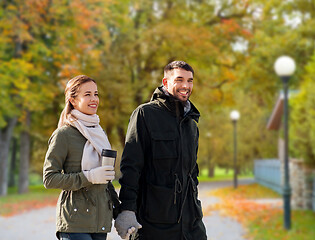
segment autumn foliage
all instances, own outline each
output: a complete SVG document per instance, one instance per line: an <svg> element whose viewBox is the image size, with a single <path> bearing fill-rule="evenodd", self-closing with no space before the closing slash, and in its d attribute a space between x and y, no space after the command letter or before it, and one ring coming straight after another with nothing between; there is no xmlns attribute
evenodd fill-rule
<svg viewBox="0 0 315 240"><path fill-rule="evenodd" d="M214 196L220 198L220 202L214 205L204 209L204 216L210 215L214 211L218 211L221 215L233 218L243 225L246 230L247 238L253 240L265 240L274 239L285 240L306 239L311 240L315 233L313 225L315 218L314 212L302 210L292 210L292 229L288 231L284 229L283 220L282 200L278 194L268 189L257 184L239 186L236 190L232 187L220 189L209 192L209 196Z"/></svg>
<svg viewBox="0 0 315 240"><path fill-rule="evenodd" d="M265 197L265 191L269 191L268 192L272 198L277 197L277 194L267 190L257 184L247 187L249 186L239 186L237 190L232 188L227 188L211 191L213 192L208 193L213 196L220 197L221 201L213 206L205 209L205 214L212 211L217 210L223 215L229 216L234 218L246 226L249 223L256 220L258 218L263 222L269 221L274 215L279 213L282 210L278 207L281 207L281 204L278 200L275 204L265 203L260 203L256 201L258 199L263 196Z"/></svg>

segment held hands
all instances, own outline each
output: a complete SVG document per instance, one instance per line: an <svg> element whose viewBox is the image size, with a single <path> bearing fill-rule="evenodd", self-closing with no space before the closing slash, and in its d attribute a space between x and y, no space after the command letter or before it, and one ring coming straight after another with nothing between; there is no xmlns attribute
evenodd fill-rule
<svg viewBox="0 0 315 240"><path fill-rule="evenodd" d="M84 174L88 180L90 182L94 184L105 184L112 180L114 180L115 176L114 166L102 166L90 170L88 171L83 171Z"/></svg>
<svg viewBox="0 0 315 240"><path fill-rule="evenodd" d="M128 239L131 234L136 233L138 229L142 228L142 227L137 221L135 214L135 212L127 210L125 210L121 212L116 219L114 225L119 236L123 239Z"/></svg>

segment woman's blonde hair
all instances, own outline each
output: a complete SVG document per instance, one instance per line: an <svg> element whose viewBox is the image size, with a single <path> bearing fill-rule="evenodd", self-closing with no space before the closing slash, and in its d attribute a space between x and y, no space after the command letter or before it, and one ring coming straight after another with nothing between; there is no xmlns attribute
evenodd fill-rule
<svg viewBox="0 0 315 240"><path fill-rule="evenodd" d="M62 112L61 113L58 124L58 128L59 128L67 124L68 116L69 118L70 113L74 108L71 102L70 103L71 98L75 98L78 94L79 89L81 85L87 82L94 82L96 85L96 81L89 77L85 75L79 75L69 80L66 86L64 94L65 94L65 106Z"/></svg>

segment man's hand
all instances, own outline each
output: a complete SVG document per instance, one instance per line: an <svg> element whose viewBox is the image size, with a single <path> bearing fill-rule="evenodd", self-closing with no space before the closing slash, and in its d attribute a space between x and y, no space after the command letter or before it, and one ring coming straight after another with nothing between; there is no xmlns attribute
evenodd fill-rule
<svg viewBox="0 0 315 240"><path fill-rule="evenodd" d="M123 239L124 239L128 238L131 234L136 233L138 229L142 228L142 227L137 221L135 214L135 212L127 210L125 210L121 212L116 219L114 225L119 236Z"/></svg>

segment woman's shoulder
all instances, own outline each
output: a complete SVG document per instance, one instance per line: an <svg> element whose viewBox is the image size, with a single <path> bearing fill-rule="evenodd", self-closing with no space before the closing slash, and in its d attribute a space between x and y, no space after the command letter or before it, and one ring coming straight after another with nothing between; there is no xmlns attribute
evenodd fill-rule
<svg viewBox="0 0 315 240"><path fill-rule="evenodd" d="M69 134L79 131L76 128L69 125L64 125L64 126L57 128L53 133L53 135L60 134Z"/></svg>
<svg viewBox="0 0 315 240"><path fill-rule="evenodd" d="M64 125L64 126L57 128L52 134L49 141L53 140L51 139L60 138L65 138L70 135L78 134L78 130L76 128L69 125Z"/></svg>

